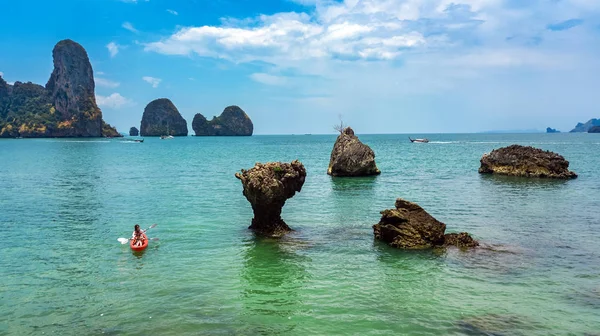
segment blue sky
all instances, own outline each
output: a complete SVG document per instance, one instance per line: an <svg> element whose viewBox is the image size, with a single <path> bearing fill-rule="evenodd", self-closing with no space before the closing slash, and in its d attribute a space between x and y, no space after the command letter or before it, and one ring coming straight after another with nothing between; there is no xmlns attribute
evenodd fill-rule
<svg viewBox="0 0 600 336"><path fill-rule="evenodd" d="M193 115L199 112L209 118L220 113L227 105L239 105L253 118L256 134L333 133L332 126L340 116L359 133L403 133L470 132L505 129L544 129L547 125L568 132L577 122L600 116L600 1L596 0L284 0L78 0L34 1L9 1L2 5L0 71L8 82L29 81L45 85L52 69L51 49L58 40L69 38L81 43L88 51L95 73L97 99L106 120L122 131L139 124L145 104L156 98L165 97L172 99L190 126Z"/></svg>

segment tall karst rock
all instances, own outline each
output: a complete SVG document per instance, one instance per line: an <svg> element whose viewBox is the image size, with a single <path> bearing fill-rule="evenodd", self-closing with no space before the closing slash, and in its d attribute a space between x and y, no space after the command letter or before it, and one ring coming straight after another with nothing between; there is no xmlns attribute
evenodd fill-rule
<svg viewBox="0 0 600 336"><path fill-rule="evenodd" d="M187 136L188 134L187 121L183 118L174 104L168 98L161 98L152 101L145 107L141 121L140 134L142 136L160 136L164 135L181 136Z"/></svg>
<svg viewBox="0 0 600 336"><path fill-rule="evenodd" d="M215 117L209 121L203 115L199 113L195 115L192 123L192 127L196 136L251 136L253 133L253 123L247 114L238 106L227 106L219 117Z"/></svg>
<svg viewBox="0 0 600 336"><path fill-rule="evenodd" d="M53 50L53 57L54 69L45 87L30 83L17 82L13 85L7 85L5 81L0 79L0 127L0 137L111 137L120 135L114 128L104 122L102 118L102 113L96 103L95 96L95 86L92 68L86 51L81 45L71 40L64 40L57 43Z"/></svg>

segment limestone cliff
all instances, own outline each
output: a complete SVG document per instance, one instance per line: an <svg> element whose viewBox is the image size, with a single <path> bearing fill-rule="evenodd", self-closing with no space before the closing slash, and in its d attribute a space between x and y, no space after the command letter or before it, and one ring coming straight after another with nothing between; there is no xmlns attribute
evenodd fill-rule
<svg viewBox="0 0 600 336"><path fill-rule="evenodd" d="M368 176L381 174L377 167L375 161L375 155L373 151L369 146L362 143L354 133L351 127L346 127L337 138L330 156L330 161L327 172L329 175L349 177L354 176Z"/></svg>
<svg viewBox="0 0 600 336"><path fill-rule="evenodd" d="M574 129L569 132L571 133L584 132L588 132L592 127L596 126L600 126L600 119L591 119L585 123L578 123Z"/></svg>
<svg viewBox="0 0 600 336"><path fill-rule="evenodd" d="M102 120L102 113L95 101L95 87L92 68L86 51L82 46L71 40L63 40L56 44L53 50L53 59L54 69L45 87L36 84L16 82L12 87L0 77L0 137L82 137L121 136L116 130Z"/></svg>
<svg viewBox="0 0 600 336"><path fill-rule="evenodd" d="M141 122L140 133L141 136L160 136L164 135L181 136L187 136L188 134L187 122L181 115L173 103L168 98L160 98L151 102L145 107Z"/></svg>
<svg viewBox="0 0 600 336"><path fill-rule="evenodd" d="M219 117L215 117L209 121L203 115L199 113L195 115L192 123L192 127L196 136L251 136L253 132L253 124L250 118L242 109L237 106L227 106Z"/></svg>

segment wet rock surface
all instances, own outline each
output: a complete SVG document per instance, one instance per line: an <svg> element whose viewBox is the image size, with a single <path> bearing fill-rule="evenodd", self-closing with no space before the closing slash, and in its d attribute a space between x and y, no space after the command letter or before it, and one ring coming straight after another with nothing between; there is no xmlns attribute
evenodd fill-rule
<svg viewBox="0 0 600 336"><path fill-rule="evenodd" d="M480 161L481 165L479 169L479 173L484 174L495 174L511 176L549 178L564 179L576 178L577 174L569 170L569 162L562 156L556 153L528 146L513 145L494 150L490 153L484 154Z"/></svg>
<svg viewBox="0 0 600 336"><path fill-rule="evenodd" d="M292 230L283 220L281 216L282 209L285 204L286 200L294 196L296 192L300 192L305 181L306 175L306 171L302 163L296 160L290 163L271 162L264 164L258 163L252 168L248 170L242 169L240 173L234 175L242 182L243 188L243 194L251 204L254 213L254 217L249 228L262 235L269 236L280 236Z"/></svg>
<svg viewBox="0 0 600 336"><path fill-rule="evenodd" d="M181 136L187 136L188 134L187 121L183 118L174 104L168 98L161 98L152 101L145 107L142 118L140 130L140 136L160 136L164 135Z"/></svg>
<svg viewBox="0 0 600 336"><path fill-rule="evenodd" d="M347 177L356 176L370 176L380 174L380 171L377 167L375 161L375 154L371 148L361 142L350 127L346 127L337 138L330 156L330 161L327 173L333 176Z"/></svg>
<svg viewBox="0 0 600 336"><path fill-rule="evenodd" d="M249 116L238 106L227 106L219 117L215 117L209 121L203 115L199 113L195 115L192 123L192 127L196 136L251 136L253 133L253 124Z"/></svg>
<svg viewBox="0 0 600 336"><path fill-rule="evenodd" d="M453 245L464 248L478 246L478 242L476 241L466 233L452 234L445 235L446 225L433 217L417 204L398 198L395 203L395 209L389 209L381 212L382 216L379 223L373 226L375 238L383 241L395 248L408 249L420 249Z"/></svg>

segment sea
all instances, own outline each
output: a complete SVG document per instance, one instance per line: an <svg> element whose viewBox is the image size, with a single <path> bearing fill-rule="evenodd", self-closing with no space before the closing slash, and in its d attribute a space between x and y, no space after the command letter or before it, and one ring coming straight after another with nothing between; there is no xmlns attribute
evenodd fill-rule
<svg viewBox="0 0 600 336"><path fill-rule="evenodd" d="M148 138L141 144L127 139L13 139L0 141L0 335L600 335L600 134L410 134L431 139L431 143L410 143L406 134L357 135L374 150L381 176L365 178L330 178L326 173L335 135L263 135L248 137L183 137L167 140ZM281 216L294 231L282 239L256 237L248 228L254 214L234 173L253 167L256 162L297 160L307 168L307 178L302 190L286 202ZM447 232L467 231L482 243L482 247L468 251L455 248L414 251L396 250L374 239L372 225L379 221L381 210L392 208L397 197L415 202L447 226ZM478 174L482 154L513 144L529 145L563 154L579 177L573 180L525 179ZM155 239L143 253L135 253L116 239L130 237L135 223L145 228L156 223L147 236Z"/></svg>

